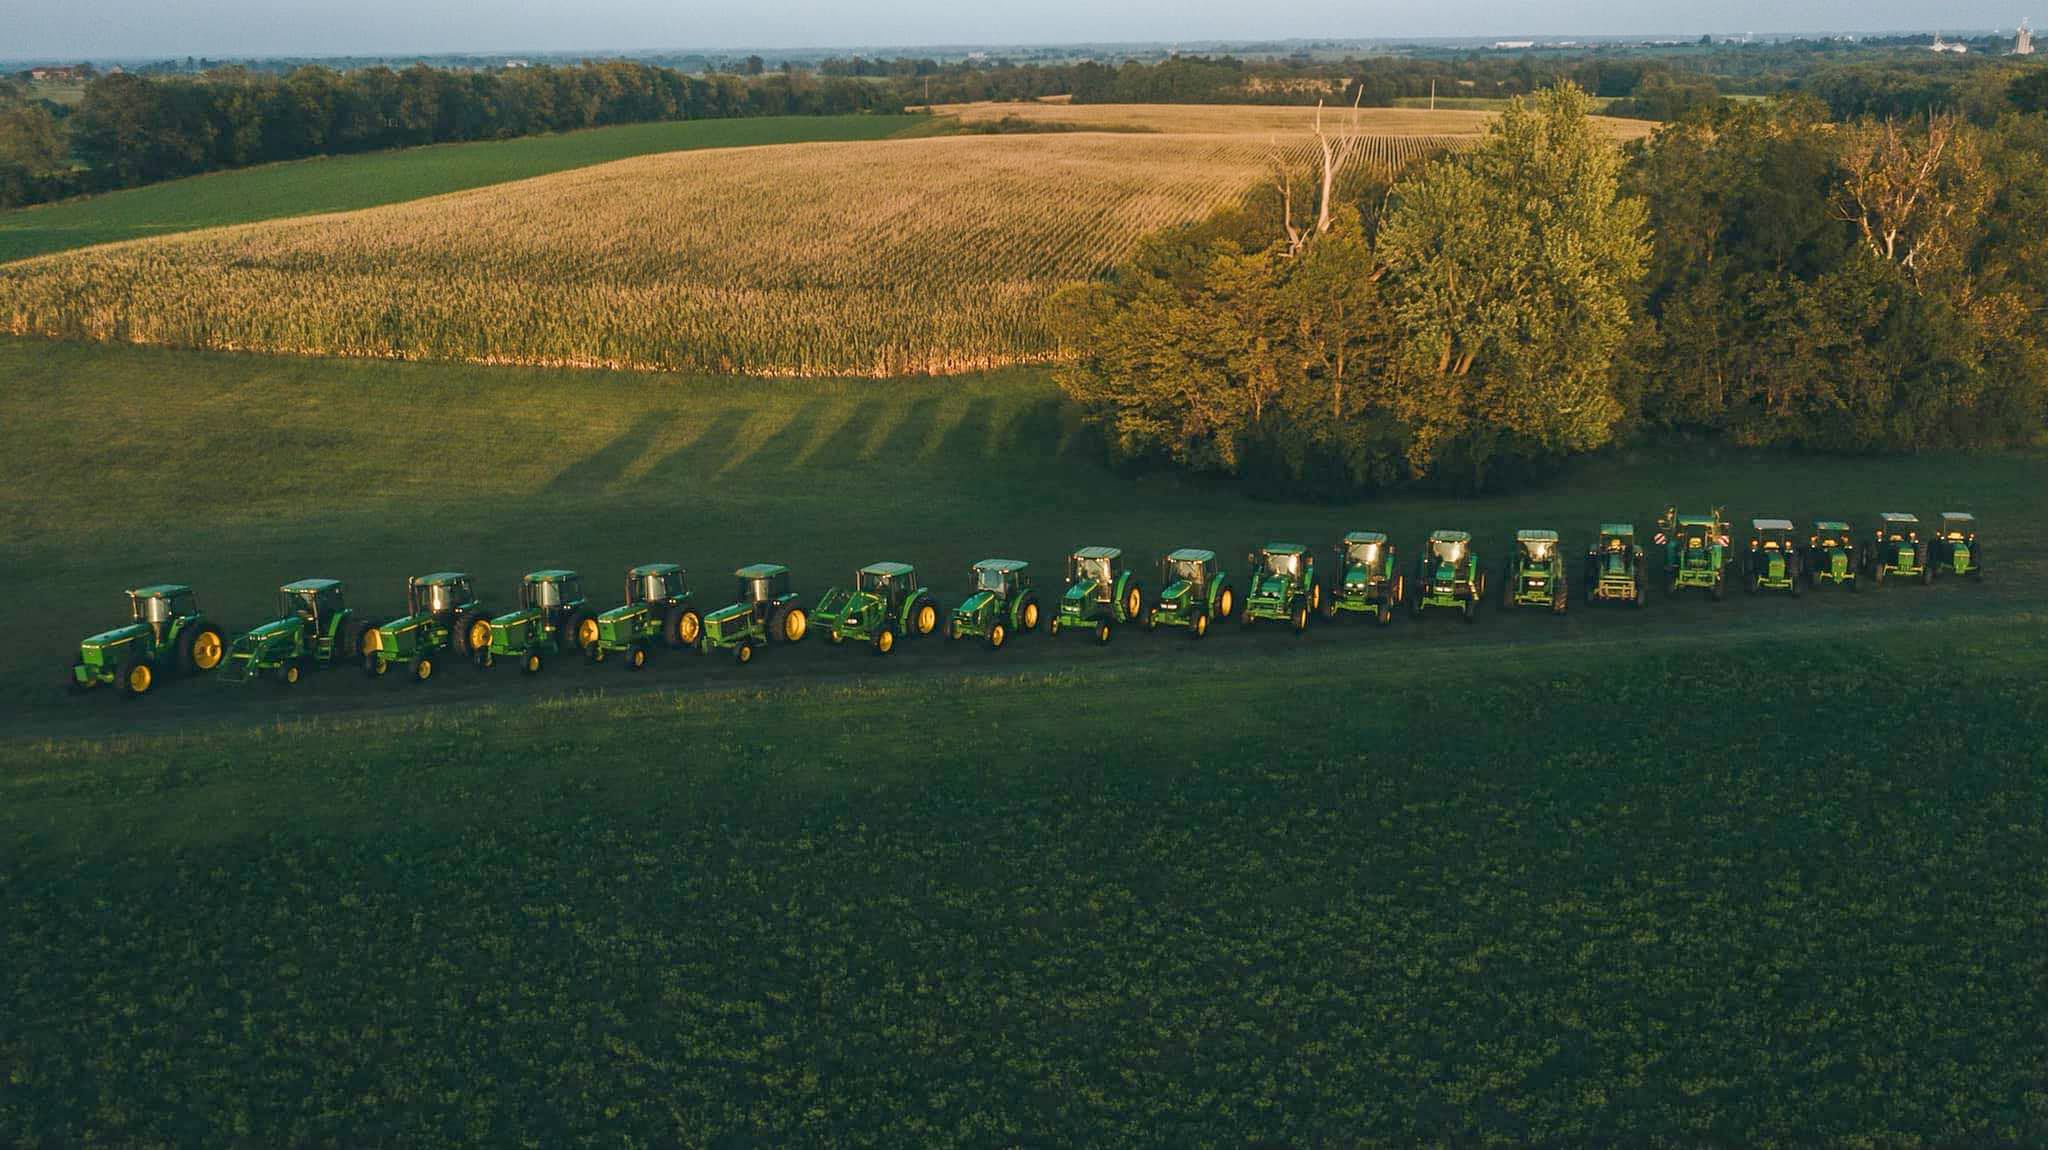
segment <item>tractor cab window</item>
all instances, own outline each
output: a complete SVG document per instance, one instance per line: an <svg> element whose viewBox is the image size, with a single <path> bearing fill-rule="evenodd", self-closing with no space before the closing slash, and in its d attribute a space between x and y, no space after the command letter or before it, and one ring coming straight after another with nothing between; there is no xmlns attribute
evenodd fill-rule
<svg viewBox="0 0 2048 1150"><path fill-rule="evenodd" d="M1002 594L1006 592L1009 573L1000 569L986 568L978 568L976 572L975 586L977 590Z"/></svg>
<svg viewBox="0 0 2048 1150"><path fill-rule="evenodd" d="M1069 572L1069 579L1076 583L1089 583L1106 584L1111 583L1109 558L1087 558L1076 556L1070 559Z"/></svg>
<svg viewBox="0 0 2048 1150"><path fill-rule="evenodd" d="M858 577L858 585L860 589L885 598L889 597L893 591L895 577L889 574L873 573L862 571Z"/></svg>
<svg viewBox="0 0 2048 1150"><path fill-rule="evenodd" d="M443 583L423 586L420 589L421 611L438 614L454 610L459 604L467 600L467 585L462 583Z"/></svg>
<svg viewBox="0 0 2048 1150"><path fill-rule="evenodd" d="M1275 576L1288 577L1298 575L1301 568L1301 556L1297 554L1289 554L1270 552L1264 556L1264 566L1268 573Z"/></svg>
<svg viewBox="0 0 2048 1150"><path fill-rule="evenodd" d="M317 621L319 614L316 596L310 592L292 592L286 591L279 594L279 612L280 617L296 614L302 615L310 620Z"/></svg>
<svg viewBox="0 0 2048 1150"><path fill-rule="evenodd" d="M1627 543L1626 539L1620 536L1613 536L1606 541L1605 549L1611 552L1620 552L1627 549Z"/></svg>
<svg viewBox="0 0 2048 1150"><path fill-rule="evenodd" d="M766 601L772 597L771 581L765 578L743 578L738 581L738 601L749 603L760 603Z"/></svg>
<svg viewBox="0 0 2048 1150"><path fill-rule="evenodd" d="M672 573L655 572L644 576L639 581L637 598L644 602L657 602L674 598L678 590L676 586L680 579Z"/></svg>
<svg viewBox="0 0 2048 1150"><path fill-rule="evenodd" d="M1433 540L1430 545L1432 555L1442 563L1455 564L1462 560L1466 551L1466 543L1461 540Z"/></svg>
<svg viewBox="0 0 2048 1150"><path fill-rule="evenodd" d="M1206 564L1203 560L1186 559L1170 562L1172 579L1183 581L1195 586L1202 586L1206 580Z"/></svg>
<svg viewBox="0 0 2048 1150"><path fill-rule="evenodd" d="M172 605L169 598L162 596L147 596L137 599L135 606L135 614L138 619L156 627L160 627L169 622L172 616Z"/></svg>
<svg viewBox="0 0 2048 1150"><path fill-rule="evenodd" d="M1523 544L1523 550L1530 560L1540 562L1549 560L1555 544L1549 540L1525 540Z"/></svg>
<svg viewBox="0 0 2048 1150"><path fill-rule="evenodd" d="M1355 542L1347 545L1347 563L1352 566L1371 567L1380 563L1382 544L1375 542Z"/></svg>

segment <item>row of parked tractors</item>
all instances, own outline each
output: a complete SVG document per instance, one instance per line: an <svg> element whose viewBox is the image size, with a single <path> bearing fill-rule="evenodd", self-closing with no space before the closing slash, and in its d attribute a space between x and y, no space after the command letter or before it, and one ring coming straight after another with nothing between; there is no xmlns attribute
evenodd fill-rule
<svg viewBox="0 0 2048 1150"><path fill-rule="evenodd" d="M605 610L591 600L574 570L540 569L522 577L516 611L488 611L469 573L448 570L407 579L405 614L387 621L349 607L341 581L309 578L280 586L277 617L233 638L199 609L190 586L161 583L129 590L130 622L85 639L66 681L76 691L111 685L134 697L147 693L167 674L220 673L238 681L265 675L289 686L315 668L352 665L371 675L429 679L450 659L488 668L507 661L532 674L564 656L640 670L662 651L725 652L744 665L770 644L794 643L817 631L833 644L859 644L886 656L904 640L939 633L1000 648L1015 634L1080 632L1106 644L1119 627L1179 628L1197 639L1232 617L1247 628L1266 620L1305 633L1312 619L1362 615L1386 626L1398 611L1451 610L1472 622L1489 592L1488 572L1466 531L1438 530L1429 536L1409 575L1383 532L1350 532L1324 554L1301 543L1273 542L1248 555L1242 593L1213 550L1175 549L1158 561L1156 596L1114 547L1082 547L1067 557L1062 587L1044 600L1028 562L996 558L972 566L970 595L947 613L908 563L873 563L805 608L782 565L759 564L738 568L735 602L703 612L681 565L657 563L633 567L625 575L623 604ZM1930 583L1939 572L1982 579L1982 552L1971 515L1947 512L1925 540L1914 515L1886 512L1863 543L1846 521L1816 520L1802 541L1788 519L1752 519L1746 548L1737 548L1724 510L1701 514L1666 513L1657 521L1655 569L1630 523L1603 523L1584 560L1581 588L1585 601L1645 604L1654 581L1671 593L1698 587L1721 599L1733 581L1753 593L1911 578ZM1571 600L1567 566L1555 530L1518 531L1500 574L1499 605L1565 612Z"/></svg>

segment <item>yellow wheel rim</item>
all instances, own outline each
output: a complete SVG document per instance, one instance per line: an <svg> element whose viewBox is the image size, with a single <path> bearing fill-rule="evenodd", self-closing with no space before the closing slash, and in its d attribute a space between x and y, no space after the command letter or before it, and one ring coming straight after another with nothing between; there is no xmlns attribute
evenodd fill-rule
<svg viewBox="0 0 2048 1150"><path fill-rule="evenodd" d="M989 640L992 647L1001 647L1006 639L1006 632L1001 624L997 624L992 627L989 636Z"/></svg>
<svg viewBox="0 0 2048 1150"><path fill-rule="evenodd" d="M1099 641L1106 642L1110 636L1110 627L1106 624L1098 625L1097 632L1097 637Z"/></svg>
<svg viewBox="0 0 2048 1150"><path fill-rule="evenodd" d="M784 629L784 636L787 642L797 642L806 634L808 624L806 612L799 610L791 610L785 618Z"/></svg>
<svg viewBox="0 0 2048 1150"><path fill-rule="evenodd" d="M925 605L919 609L917 617L917 625L920 634L929 634L936 627L936 611L931 605Z"/></svg>
<svg viewBox="0 0 2048 1150"><path fill-rule="evenodd" d="M362 651L366 653L374 653L382 649L381 631L373 628L364 633L361 642Z"/></svg>
<svg viewBox="0 0 2048 1150"><path fill-rule="evenodd" d="M528 672L537 672L540 668L541 661L538 655L529 654L526 661L526 668Z"/></svg>
<svg viewBox="0 0 2048 1150"><path fill-rule="evenodd" d="M430 679L434 671L432 659L421 659L417 665L415 673L418 680L423 681Z"/></svg>
<svg viewBox="0 0 2048 1150"><path fill-rule="evenodd" d="M295 684L299 681L301 672L297 665L286 667L285 676L285 681L289 684Z"/></svg>
<svg viewBox="0 0 2048 1150"><path fill-rule="evenodd" d="M1195 618L1194 631L1199 636L1205 634L1208 627L1208 617L1205 615L1200 615Z"/></svg>
<svg viewBox="0 0 2048 1150"><path fill-rule="evenodd" d="M147 691L153 683L153 673L148 664L138 663L129 670L127 677L127 688L134 693L139 694Z"/></svg>
<svg viewBox="0 0 2048 1150"><path fill-rule="evenodd" d="M1220 592L1219 603L1220 614L1227 616L1231 614L1234 605L1233 594L1228 588Z"/></svg>
<svg viewBox="0 0 2048 1150"><path fill-rule="evenodd" d="M1321 592L1320 585L1314 585L1311 590L1311 606L1319 609L1321 604Z"/></svg>
<svg viewBox="0 0 2048 1150"><path fill-rule="evenodd" d="M645 651L637 648L631 653L631 661L633 666L637 668L644 666L646 659Z"/></svg>
<svg viewBox="0 0 2048 1150"><path fill-rule="evenodd" d="M699 617L693 613L686 613L681 619L678 629L679 638L686 644L693 644L697 642L701 630Z"/></svg>
<svg viewBox="0 0 2048 1150"><path fill-rule="evenodd" d="M585 618L580 621L576 632L575 639L579 646L587 646L595 644L598 639L598 622L593 618Z"/></svg>
<svg viewBox="0 0 2048 1150"><path fill-rule="evenodd" d="M1127 593L1125 601L1125 615L1129 618L1136 618L1140 607L1140 596L1138 591L1134 588Z"/></svg>
<svg viewBox="0 0 2048 1150"><path fill-rule="evenodd" d="M194 666L200 670L212 670L221 662L223 651L220 636L212 631L202 631L195 636L192 648L192 658Z"/></svg>
<svg viewBox="0 0 2048 1150"><path fill-rule="evenodd" d="M1036 628L1039 618L1039 611L1036 603L1029 603L1024 607L1023 620L1025 629L1029 630Z"/></svg>
<svg viewBox="0 0 2048 1150"><path fill-rule="evenodd" d="M488 622L480 620L472 625L469 633L468 642L472 650L481 650L487 648L491 641L491 629Z"/></svg>
<svg viewBox="0 0 2048 1150"><path fill-rule="evenodd" d="M751 661L753 652L751 645L742 645L738 651L737 656L739 663L746 663Z"/></svg>
<svg viewBox="0 0 2048 1150"><path fill-rule="evenodd" d="M886 654L893 648L893 632L883 631L877 636L877 649Z"/></svg>

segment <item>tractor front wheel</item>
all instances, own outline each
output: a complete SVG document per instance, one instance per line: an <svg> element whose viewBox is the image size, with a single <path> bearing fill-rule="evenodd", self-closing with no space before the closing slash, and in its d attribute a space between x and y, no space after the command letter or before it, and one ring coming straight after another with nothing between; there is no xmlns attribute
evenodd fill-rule
<svg viewBox="0 0 2048 1150"><path fill-rule="evenodd" d="M542 654L537 651L531 651L525 657L522 667L523 672L529 675L538 674L543 670L544 662Z"/></svg>
<svg viewBox="0 0 2048 1150"><path fill-rule="evenodd" d="M1336 621L1340 614L1339 601L1335 595L1323 600L1320 611L1323 618L1328 621Z"/></svg>
<svg viewBox="0 0 2048 1150"><path fill-rule="evenodd" d="M1002 647L1007 639L1007 630L1001 622L995 622L990 627L986 637L986 641L991 649L998 649Z"/></svg>
<svg viewBox="0 0 2048 1150"><path fill-rule="evenodd" d="M1468 624L1476 622L1478 602L1476 598L1468 598L1461 603L1460 607L1462 619Z"/></svg>
<svg viewBox="0 0 2048 1150"><path fill-rule="evenodd" d="M1112 625L1108 619L1098 619L1095 625L1095 636L1098 644L1106 644L1110 642L1112 635Z"/></svg>
<svg viewBox="0 0 2048 1150"><path fill-rule="evenodd" d="M882 624L875 633L872 642L873 649L877 655L888 655L894 651L896 643L896 635L893 627L887 624Z"/></svg>
<svg viewBox="0 0 2048 1150"><path fill-rule="evenodd" d="M1302 635L1307 632L1309 608L1307 601L1298 601L1292 613L1291 620L1296 635Z"/></svg>
<svg viewBox="0 0 2048 1150"><path fill-rule="evenodd" d="M1569 598L1568 593L1560 592L1553 598L1552 609L1554 615L1564 615L1568 613Z"/></svg>
<svg viewBox="0 0 2048 1150"><path fill-rule="evenodd" d="M1196 639L1201 639L1206 637L1209 627L1209 615L1205 612L1198 612L1192 619L1189 626L1190 635Z"/></svg>
<svg viewBox="0 0 2048 1150"><path fill-rule="evenodd" d="M1920 574L1920 582L1924 585L1931 585L1934 580L1935 565L1932 563L1928 563L1922 566Z"/></svg>
<svg viewBox="0 0 2048 1150"><path fill-rule="evenodd" d="M118 680L126 698L136 698L148 693L155 685L156 674L153 666L148 662L137 659L128 663L121 672Z"/></svg>
<svg viewBox="0 0 2048 1150"><path fill-rule="evenodd" d="M1885 580L1885 567L1880 563L1874 567L1873 574L1875 586L1880 589L1883 587Z"/></svg>
<svg viewBox="0 0 2048 1150"><path fill-rule="evenodd" d="M1389 602L1382 600L1377 607L1375 618L1378 626L1384 627L1390 625L1393 617L1393 608Z"/></svg>
<svg viewBox="0 0 2048 1150"><path fill-rule="evenodd" d="M495 665L495 657L493 652L488 649L477 650L472 659L474 666L481 671L492 669Z"/></svg>
<svg viewBox="0 0 2048 1150"><path fill-rule="evenodd" d="M383 660L374 652L367 652L362 656L364 672L370 677L377 678L385 676L389 669L389 663Z"/></svg>
<svg viewBox="0 0 2048 1150"><path fill-rule="evenodd" d="M1717 576L1711 587L1711 595L1714 600L1719 601L1725 599L1727 577L1725 572Z"/></svg>
<svg viewBox="0 0 2048 1150"><path fill-rule="evenodd" d="M745 665L752 661L754 653L754 646L752 642L744 640L735 648L735 659L738 664Z"/></svg>
<svg viewBox="0 0 2048 1150"><path fill-rule="evenodd" d="M300 661L296 659L290 659L282 663L274 672L279 684L285 686L294 686L299 683L303 675L303 671Z"/></svg>
<svg viewBox="0 0 2048 1150"><path fill-rule="evenodd" d="M648 665L650 653L648 648L643 642L633 646L627 653L623 663L625 669L630 672L636 672L644 669Z"/></svg>
<svg viewBox="0 0 2048 1150"><path fill-rule="evenodd" d="M410 672L413 679L417 682L424 682L429 680L433 675L435 667L433 659L425 655L421 655L413 660L410 666Z"/></svg>

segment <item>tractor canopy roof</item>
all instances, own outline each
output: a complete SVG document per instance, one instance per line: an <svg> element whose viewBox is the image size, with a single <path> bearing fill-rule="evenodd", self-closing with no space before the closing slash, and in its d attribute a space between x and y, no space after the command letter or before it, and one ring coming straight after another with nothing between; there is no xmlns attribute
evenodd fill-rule
<svg viewBox="0 0 2048 1150"><path fill-rule="evenodd" d="M415 577L412 582L420 585L431 586L467 581L470 577L467 573L455 571L441 571Z"/></svg>
<svg viewBox="0 0 2048 1150"><path fill-rule="evenodd" d="M1384 533L1371 531L1358 531L1345 534L1342 542L1347 545L1354 544L1379 544L1387 542L1387 537Z"/></svg>
<svg viewBox="0 0 2048 1150"><path fill-rule="evenodd" d="M890 578L913 575L915 569L910 565L898 562L877 562L869 565L861 569L859 573L879 577Z"/></svg>
<svg viewBox="0 0 2048 1150"><path fill-rule="evenodd" d="M1439 530L1431 532L1430 539L1431 543L1464 543L1469 542L1470 536L1468 532L1457 530Z"/></svg>
<svg viewBox="0 0 2048 1150"><path fill-rule="evenodd" d="M552 583L564 582L578 578L578 574L574 571L562 569L546 569L532 572L524 576L524 582L531 584Z"/></svg>
<svg viewBox="0 0 2048 1150"><path fill-rule="evenodd" d="M191 588L185 585L163 583L143 586L130 589L128 594L138 598L170 598L190 593Z"/></svg>
<svg viewBox="0 0 2048 1150"><path fill-rule="evenodd" d="M1920 522L1916 516L1909 513L1885 512L1880 515L1880 519L1887 524L1916 525Z"/></svg>
<svg viewBox="0 0 2048 1150"><path fill-rule="evenodd" d="M1120 548L1112 547L1089 546L1080 548L1073 552L1073 558L1080 559L1118 559L1122 553Z"/></svg>
<svg viewBox="0 0 2048 1150"><path fill-rule="evenodd" d="M788 568L782 565L762 563L745 566L735 572L736 577L742 579L757 579L770 578L787 572Z"/></svg>
<svg viewBox="0 0 2048 1150"><path fill-rule="evenodd" d="M1182 548L1171 552L1166 558L1172 563L1189 562L1206 563L1215 561L1216 553L1210 550L1193 548Z"/></svg>
<svg viewBox="0 0 2048 1150"><path fill-rule="evenodd" d="M1676 521L1678 526L1685 527L1715 527L1718 523L1717 518L1711 514L1684 514L1678 516Z"/></svg>
<svg viewBox="0 0 2048 1150"><path fill-rule="evenodd" d="M1957 512L1941 512L1941 519L1944 524L1952 524L1970 525L1974 524L1974 517L1971 513Z"/></svg>
<svg viewBox="0 0 2048 1150"><path fill-rule="evenodd" d="M1277 542L1268 542L1262 549L1266 555L1296 555L1305 554L1307 550L1305 546L1297 543Z"/></svg>
<svg viewBox="0 0 2048 1150"><path fill-rule="evenodd" d="M1516 534L1516 541L1538 543L1554 543L1558 541L1558 534L1551 530L1518 530Z"/></svg>
<svg viewBox="0 0 2048 1150"><path fill-rule="evenodd" d="M1601 523L1598 529L1601 536L1606 537L1632 537L1635 533L1635 529L1632 523Z"/></svg>
<svg viewBox="0 0 2048 1150"><path fill-rule="evenodd" d="M1029 564L1025 561L996 558L990 558L977 562L974 566L974 570L979 571L1012 573L1025 570Z"/></svg>
<svg viewBox="0 0 2048 1150"><path fill-rule="evenodd" d="M338 580L319 578L310 578L288 583L280 587L280 593L295 594L316 593L330 590L339 591L343 589L343 583Z"/></svg>
<svg viewBox="0 0 2048 1150"><path fill-rule="evenodd" d="M1792 522L1786 519L1778 518L1754 518L1752 522L1752 529L1760 533L1770 533L1774 532L1789 533L1795 529Z"/></svg>
<svg viewBox="0 0 2048 1150"><path fill-rule="evenodd" d="M1843 521L1835 520L1816 520L1813 525L1816 531L1821 532L1844 534L1848 533L1851 529L1849 524Z"/></svg>
<svg viewBox="0 0 2048 1150"><path fill-rule="evenodd" d="M638 566L629 570L627 577L637 579L652 575L663 575L675 573L682 573L684 569L679 565L671 563L652 563Z"/></svg>

